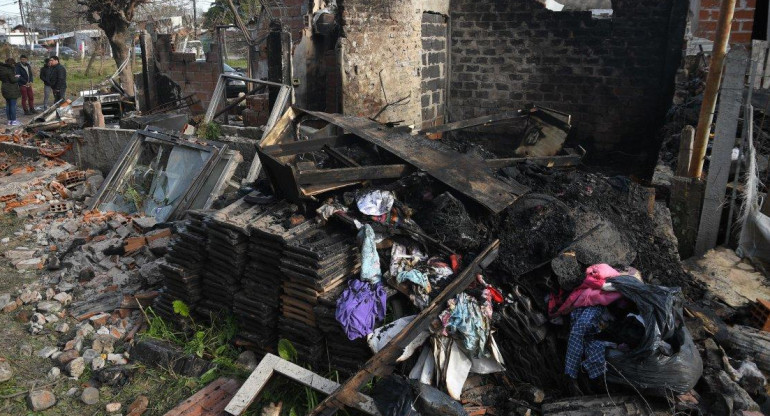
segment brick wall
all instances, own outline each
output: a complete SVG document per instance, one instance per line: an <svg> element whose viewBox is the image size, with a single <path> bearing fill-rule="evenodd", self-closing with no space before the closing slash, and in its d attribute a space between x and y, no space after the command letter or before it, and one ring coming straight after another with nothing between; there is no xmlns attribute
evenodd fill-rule
<svg viewBox="0 0 770 416"><path fill-rule="evenodd" d="M296 44L301 40L302 33L305 23L305 16L309 11L308 4L308 0L282 0L270 2L268 8L273 16L277 19L280 19L282 23L291 34L293 43Z"/></svg>
<svg viewBox="0 0 770 416"><path fill-rule="evenodd" d="M345 0L342 10L344 37L341 42L342 54L342 107L345 114L367 117L373 117L385 107L388 102L393 103L398 100L405 99L400 104L390 106L376 119L381 122L400 121L407 125L421 126L421 27L422 11L418 0Z"/></svg>
<svg viewBox="0 0 770 416"><path fill-rule="evenodd" d="M159 77L166 77L178 85L180 89L180 96L184 97L193 94L199 103L189 109L194 113L201 113L205 111L210 101L221 71L221 64L219 60L218 45L212 44L211 51L207 56L205 61L196 61L195 53L174 52L171 43L171 39L169 35L158 35L158 39L155 45L156 64Z"/></svg>
<svg viewBox="0 0 770 416"><path fill-rule="evenodd" d="M447 53L447 18L441 14L424 12L422 16L422 22L421 26L422 34L421 73L422 77L421 86L422 127L427 127L443 123L444 106L446 97Z"/></svg>
<svg viewBox="0 0 770 416"><path fill-rule="evenodd" d="M730 44L737 44L750 45L752 33L756 0L737 0L731 29ZM695 25L694 36L714 40L716 28L718 20L721 0L700 0L700 7Z"/></svg>
<svg viewBox="0 0 770 416"><path fill-rule="evenodd" d="M660 141L656 138L673 93L673 79L680 60L687 10L687 0L614 0L613 19L592 19L590 12L551 12L533 0L453 0L451 4L452 31L450 95L450 108L455 120L474 117L522 107L529 102L571 113L576 136L599 159L609 159L630 154L647 160L656 158Z"/></svg>

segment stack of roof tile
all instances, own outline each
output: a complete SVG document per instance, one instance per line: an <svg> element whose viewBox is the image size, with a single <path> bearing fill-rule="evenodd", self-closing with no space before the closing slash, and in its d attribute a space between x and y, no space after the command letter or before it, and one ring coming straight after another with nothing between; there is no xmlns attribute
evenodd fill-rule
<svg viewBox="0 0 770 416"><path fill-rule="evenodd" d="M201 298L201 275L206 256L206 233L203 223L205 217L213 211L194 210L188 212L188 218L184 226L179 232L169 248L165 258L167 262L160 264L165 290L156 300L154 309L163 319L175 320L176 316L173 311L173 301L180 300L184 302L193 310Z"/></svg>
<svg viewBox="0 0 770 416"><path fill-rule="evenodd" d="M277 328L281 293L284 276L279 267L285 244L299 233L312 226L311 222L296 214L297 207L284 201L266 207L260 215L249 224L250 241L249 250L249 260L241 280L241 290L234 298L233 310L239 322L240 337L254 345L262 352L274 352L277 344Z"/></svg>
<svg viewBox="0 0 770 416"><path fill-rule="evenodd" d="M308 364L315 365L323 362L326 356L323 333L318 329L318 321L313 307L318 306L320 296L344 284L350 276L356 275L360 267L360 256L355 237L351 232L342 232L329 226L316 225L287 242L280 260L280 269L285 277L281 299L281 310L282 314L279 324L280 335L293 343L299 354Z"/></svg>
<svg viewBox="0 0 770 416"><path fill-rule="evenodd" d="M205 264L202 282L203 291L202 298L198 311L205 315L231 310L235 296L240 290L241 277L248 261L249 240L248 233L248 224L253 216L258 215L264 208L259 205L252 205L243 198L218 211L206 219L207 245L208 256Z"/></svg>

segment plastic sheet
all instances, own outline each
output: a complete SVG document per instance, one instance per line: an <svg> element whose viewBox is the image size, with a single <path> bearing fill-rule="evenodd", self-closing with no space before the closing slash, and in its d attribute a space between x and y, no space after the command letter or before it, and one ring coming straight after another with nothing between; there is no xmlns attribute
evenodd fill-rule
<svg viewBox="0 0 770 416"><path fill-rule="evenodd" d="M682 394L690 391L701 377L703 370L702 360L690 335L683 323L682 310L682 297L680 289L645 284L630 276L621 276L613 279L613 286L629 300L636 304L645 323L645 335L637 348L628 352L608 350L607 360L608 364L607 380L612 382L625 384L629 383L651 395L665 396L671 392ZM674 352L670 355L664 354L668 343Z"/></svg>

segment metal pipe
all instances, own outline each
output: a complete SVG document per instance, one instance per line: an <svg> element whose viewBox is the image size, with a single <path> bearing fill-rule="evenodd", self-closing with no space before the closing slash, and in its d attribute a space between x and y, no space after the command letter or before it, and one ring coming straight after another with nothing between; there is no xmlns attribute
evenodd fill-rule
<svg viewBox="0 0 770 416"><path fill-rule="evenodd" d="M731 30L736 0L722 0L719 18L705 90L694 141L693 155L690 165L689 176L693 178L700 178L704 161L718 94L724 67L724 60Z"/></svg>

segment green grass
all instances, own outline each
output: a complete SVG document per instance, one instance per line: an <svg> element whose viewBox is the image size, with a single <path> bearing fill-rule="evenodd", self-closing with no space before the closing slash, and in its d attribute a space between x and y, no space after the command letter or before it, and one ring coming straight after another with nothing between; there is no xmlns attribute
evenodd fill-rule
<svg viewBox="0 0 770 416"><path fill-rule="evenodd" d="M225 60L226 63L232 67L237 69L238 68L246 68L248 67L248 63L246 58L242 58L240 59L229 59Z"/></svg>

